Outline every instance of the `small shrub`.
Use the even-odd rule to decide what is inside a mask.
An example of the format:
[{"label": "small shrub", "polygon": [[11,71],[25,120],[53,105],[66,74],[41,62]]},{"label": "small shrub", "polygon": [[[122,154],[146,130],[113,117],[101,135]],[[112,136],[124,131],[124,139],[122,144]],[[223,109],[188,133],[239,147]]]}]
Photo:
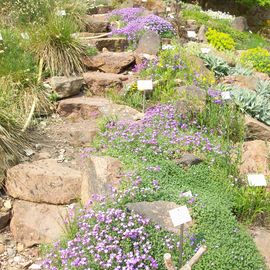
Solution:
[{"label": "small shrub", "polygon": [[241,221],[250,224],[256,223],[260,225],[264,225],[269,224],[270,218],[269,220],[270,214],[270,193],[263,187],[242,187],[234,190],[235,196],[235,200],[234,211],[235,213]]},{"label": "small shrub", "polygon": [[265,49],[261,48],[257,47],[259,48],[250,49],[242,53],[240,57],[240,60],[242,64],[248,66],[250,65],[258,71],[261,72],[265,73],[270,74],[270,53]]},{"label": "small shrub", "polygon": [[207,39],[209,43],[217,49],[222,51],[225,50],[231,50],[235,49],[235,42],[232,37],[228,34],[220,32],[217,31],[213,29],[209,29],[206,34]]}]

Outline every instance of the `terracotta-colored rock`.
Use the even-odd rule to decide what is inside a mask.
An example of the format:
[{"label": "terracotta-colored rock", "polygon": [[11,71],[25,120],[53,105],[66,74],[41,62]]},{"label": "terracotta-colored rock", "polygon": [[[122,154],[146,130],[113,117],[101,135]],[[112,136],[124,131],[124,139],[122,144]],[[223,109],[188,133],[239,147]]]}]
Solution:
[{"label": "terracotta-colored rock", "polygon": [[243,147],[242,161],[240,167],[240,173],[244,175],[246,175],[250,173],[261,173],[265,175],[269,175],[269,161],[270,147],[269,143],[260,140],[257,140],[253,141],[244,142]]},{"label": "terracotta-colored rock", "polygon": [[74,120],[79,118],[86,119],[95,119],[99,117],[106,116],[117,116],[119,120],[138,120],[142,118],[143,114],[132,108],[124,105],[120,105],[112,103],[108,99],[100,97],[74,97],[76,98],[71,98],[60,101],[57,111],[60,115],[66,117],[74,119]]},{"label": "terracotta-colored rock", "polygon": [[122,89],[123,85],[123,81],[126,81],[130,78],[128,76],[124,75],[110,73],[92,72],[88,72],[83,74],[84,80],[92,94],[101,96],[105,94],[109,89],[113,89],[119,91]]},{"label": "terracotta-colored rock", "polygon": [[16,200],[13,207],[13,215],[10,226],[11,231],[16,241],[21,243],[28,247],[36,244],[47,243],[51,243],[59,239],[63,231],[63,220],[67,215],[67,207],[63,206],[59,206],[46,204],[39,204],[20,200]]},{"label": "terracotta-colored rock", "polygon": [[108,73],[115,73],[117,74],[123,72],[135,62],[135,58],[133,53],[131,52],[123,52],[119,53],[115,52],[104,52],[92,57],[84,58],[83,62],[88,68],[94,70],[99,70]]},{"label": "terracotta-colored rock", "polygon": [[267,125],[249,116],[246,116],[245,119],[246,135],[248,139],[256,139],[261,140],[270,141],[270,126]]},{"label": "terracotta-colored rock", "polygon": [[70,168],[54,159],[46,159],[28,163],[20,164],[8,169],[7,174],[6,187],[8,194],[15,198],[40,203],[63,204],[69,203],[78,198],[80,193],[81,179],[81,172],[74,169]]},{"label": "terracotta-colored rock", "polygon": [[222,79],[222,83],[225,84],[230,84],[237,87],[245,89],[256,90],[256,87],[258,82],[258,78],[254,76],[235,75],[234,75],[230,75],[232,76],[227,76]]},{"label": "terracotta-colored rock", "polygon": [[87,15],[84,17],[84,21],[86,26],[86,31],[87,31],[91,33],[101,33],[108,32],[109,30],[109,23],[108,18],[106,14],[97,14],[93,15]]},{"label": "terracotta-colored rock", "polygon": [[92,195],[96,194],[103,195],[107,195],[111,193],[112,187],[117,188],[119,183],[119,179],[122,165],[119,160],[111,157],[97,156],[91,156],[84,171],[82,180],[81,193],[81,199],[83,204],[87,204]]}]

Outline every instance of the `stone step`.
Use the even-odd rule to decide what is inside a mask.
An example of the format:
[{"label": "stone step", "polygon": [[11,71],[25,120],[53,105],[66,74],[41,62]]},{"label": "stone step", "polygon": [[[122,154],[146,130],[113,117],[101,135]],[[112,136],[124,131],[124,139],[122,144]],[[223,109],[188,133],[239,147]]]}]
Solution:
[{"label": "stone step", "polygon": [[119,92],[121,91],[124,85],[130,82],[131,82],[133,77],[130,75],[126,75],[110,73],[94,72],[88,72],[83,74],[84,80],[91,94],[101,96],[105,96],[108,91],[109,90],[113,90]]},{"label": "stone step", "polygon": [[6,187],[7,193],[14,198],[39,203],[62,204],[67,204],[72,202],[80,197],[81,179],[81,172],[70,167],[65,163],[60,163],[54,159],[45,159],[29,163],[25,163],[17,165],[7,170]]},{"label": "stone step", "polygon": [[98,70],[107,73],[114,73],[116,74],[121,73],[125,71],[135,65],[135,56],[133,52],[102,52],[95,56],[89,57],[85,57],[83,60],[84,64],[86,65],[88,69],[93,70]]},{"label": "stone step", "polygon": [[124,105],[120,105],[112,103],[108,99],[100,97],[89,97],[80,96],[71,98],[60,101],[58,107],[57,111],[60,116],[71,118],[75,120],[78,119],[97,119],[98,117],[102,117],[107,116],[105,117],[116,116],[120,120],[138,120],[142,118],[143,114],[132,108]]}]

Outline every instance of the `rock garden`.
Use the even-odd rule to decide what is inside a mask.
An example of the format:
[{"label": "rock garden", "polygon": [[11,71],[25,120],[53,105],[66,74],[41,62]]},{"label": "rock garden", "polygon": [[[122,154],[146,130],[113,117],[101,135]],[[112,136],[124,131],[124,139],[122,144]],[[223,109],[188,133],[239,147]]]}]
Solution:
[{"label": "rock garden", "polygon": [[0,269],[7,270],[39,269],[44,270],[135,270],[139,269],[178,270],[265,270],[270,269],[270,71],[269,0],[230,0],[226,8],[216,1],[193,1],[111,0],[2,0],[0,6]]}]

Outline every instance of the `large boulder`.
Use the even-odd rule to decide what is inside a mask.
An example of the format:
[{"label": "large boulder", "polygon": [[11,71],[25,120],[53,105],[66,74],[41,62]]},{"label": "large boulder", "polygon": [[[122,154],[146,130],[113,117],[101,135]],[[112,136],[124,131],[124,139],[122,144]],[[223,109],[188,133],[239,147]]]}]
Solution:
[{"label": "large boulder", "polygon": [[125,75],[116,74],[110,73],[92,72],[88,72],[83,74],[84,79],[89,89],[92,94],[100,96],[104,96],[107,91],[111,89],[113,89],[119,91],[121,90],[123,86],[123,82],[129,80],[129,77]]},{"label": "large boulder", "polygon": [[261,173],[267,175],[269,175],[269,161],[270,163],[269,156],[270,152],[269,143],[266,142],[261,140],[256,140],[254,141],[249,141],[244,143],[243,146],[242,161],[240,167],[240,173],[244,175],[251,173]]},{"label": "large boulder", "polygon": [[84,19],[86,30],[87,31],[91,33],[105,33],[109,31],[109,25],[108,16],[105,14],[97,14],[93,15],[86,15],[84,18]]},{"label": "large boulder", "polygon": [[61,116],[71,118],[75,120],[80,118],[85,119],[96,119],[103,116],[117,116],[119,120],[138,120],[143,118],[143,114],[132,108],[124,105],[120,105],[112,103],[107,99],[100,97],[74,97],[76,98],[71,98],[60,101],[57,111]]},{"label": "large boulder", "polygon": [[146,31],[141,37],[139,41],[138,46],[135,53],[142,54],[156,55],[160,49],[161,45],[161,40],[160,36],[156,32],[150,31]]},{"label": "large boulder", "polygon": [[[177,233],[178,231],[179,230],[174,227],[169,214],[169,210],[180,207],[180,206],[173,202],[164,201],[160,201],[148,202],[142,201],[144,202],[129,203],[126,205],[127,209],[141,215],[146,218],[151,220],[152,222],[157,224],[163,228],[169,231],[171,231]],[[185,224],[185,226],[189,226],[191,224]]]},{"label": "large boulder", "polygon": [[28,163],[20,164],[8,169],[7,174],[6,187],[8,194],[15,198],[28,201],[41,203],[62,204],[67,204],[77,199],[80,195],[81,181],[81,172],[71,168],[66,165],[57,162],[57,160],[51,159],[46,159]]},{"label": "large boulder", "polygon": [[10,228],[13,235],[16,241],[23,244],[28,247],[38,244],[51,243],[58,240],[63,232],[64,225],[63,221],[67,216],[67,206],[60,206],[45,204],[40,204],[19,200],[15,200],[13,208],[13,216],[10,224]]},{"label": "large boulder", "polygon": [[245,17],[239,16],[241,17],[237,17],[233,20],[232,25],[232,27],[237,30],[243,32],[248,30],[249,29],[248,25],[247,20]]},{"label": "large boulder", "polygon": [[49,82],[51,86],[53,91],[57,93],[58,97],[60,99],[73,96],[79,94],[83,85],[84,81],[83,77],[79,77],[73,76],[69,77],[63,76],[56,76],[49,79]]},{"label": "large boulder", "polygon": [[84,58],[84,63],[87,67],[88,68],[94,70],[99,70],[108,73],[116,73],[116,74],[120,73],[124,71],[128,68],[135,62],[135,58],[133,53],[131,52],[123,52],[119,53],[115,52],[104,52],[92,57]]},{"label": "large boulder", "polygon": [[270,126],[267,125],[249,116],[247,116],[245,117],[245,121],[246,135],[247,139],[255,139],[267,141],[270,141]]},{"label": "large boulder", "polygon": [[107,195],[111,194],[113,188],[117,188],[119,183],[121,169],[122,167],[121,162],[117,159],[111,157],[101,156],[90,156],[85,169],[84,169],[82,181],[81,192],[81,199],[84,206],[94,194],[103,195]]}]

